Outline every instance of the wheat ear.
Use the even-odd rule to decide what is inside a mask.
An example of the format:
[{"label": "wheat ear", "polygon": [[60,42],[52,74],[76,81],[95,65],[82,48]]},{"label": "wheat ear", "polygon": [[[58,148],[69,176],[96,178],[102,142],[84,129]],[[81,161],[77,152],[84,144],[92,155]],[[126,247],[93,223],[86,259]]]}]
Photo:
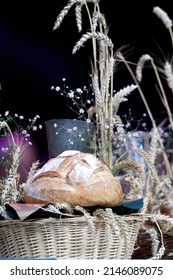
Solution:
[{"label": "wheat ear", "polygon": [[139,86],[133,84],[131,85],[126,87],[122,89],[118,92],[114,94],[113,99],[113,110],[114,114],[116,114],[118,110],[121,103],[126,101],[129,100],[125,97],[127,96],[134,90]]},{"label": "wheat ear", "polygon": [[68,4],[66,5],[57,17],[54,25],[53,30],[55,30],[59,28],[64,18],[67,14],[71,8],[76,2],[76,0],[69,0]]},{"label": "wheat ear", "polygon": [[172,66],[167,60],[164,66],[164,73],[167,83],[168,87],[172,90],[173,93],[173,73]]},{"label": "wheat ear", "polygon": [[149,168],[154,179],[158,185],[160,184],[160,180],[154,165],[151,159],[150,154],[146,152],[146,151],[142,149],[139,149],[135,148],[137,149],[132,149],[132,151],[134,151],[138,153],[141,157],[143,157],[147,164]]},{"label": "wheat ear", "polygon": [[72,54],[75,54],[80,48],[80,47],[84,45],[88,39],[94,38],[98,40],[102,40],[108,45],[106,46],[112,47],[112,42],[110,38],[109,40],[109,37],[105,35],[100,32],[88,32],[84,34],[83,35],[79,41],[77,42],[72,51]]},{"label": "wheat ear", "polygon": [[75,6],[75,8],[76,23],[77,24],[78,32],[81,32],[82,30],[82,7],[84,3],[82,3]]},{"label": "wheat ear", "polygon": [[146,176],[145,177],[145,172],[141,164],[140,164],[135,161],[121,160],[121,161],[116,163],[115,166],[116,169],[132,169],[136,171],[137,171],[138,175],[139,174],[143,185],[145,184]]},{"label": "wheat ear", "polygon": [[172,25],[172,21],[169,17],[167,13],[162,9],[159,7],[157,6],[153,8],[153,13],[155,13],[157,17],[161,19],[161,20],[165,26],[169,31],[171,38],[172,43],[173,45],[173,40]]},{"label": "wheat ear", "polygon": [[157,155],[158,143],[159,136],[158,135],[158,130],[154,128],[153,127],[152,134],[149,148],[149,152],[151,159],[151,160],[154,165],[155,161]]}]

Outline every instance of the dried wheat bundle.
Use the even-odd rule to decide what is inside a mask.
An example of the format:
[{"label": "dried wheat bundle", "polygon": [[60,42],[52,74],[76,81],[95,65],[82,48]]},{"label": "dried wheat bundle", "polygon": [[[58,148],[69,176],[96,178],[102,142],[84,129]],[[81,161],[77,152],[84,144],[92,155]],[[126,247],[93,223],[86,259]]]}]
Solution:
[{"label": "dried wheat bundle", "polygon": [[107,209],[103,210],[105,209],[98,209],[92,214],[95,216],[99,216],[103,218],[104,219],[106,228],[105,227],[106,235],[107,243],[109,240],[110,232],[111,230],[116,234],[117,238],[121,239],[121,231],[119,225],[116,220],[114,215],[112,211],[112,209],[108,208]]},{"label": "dried wheat bundle", "polygon": [[1,184],[0,195],[0,205],[4,205],[7,203],[17,202],[20,196],[20,194],[18,190],[19,178],[20,177],[17,170],[18,168],[21,154],[21,150],[20,147],[16,147],[16,145],[14,145],[12,151],[12,162],[11,167],[8,174],[7,174],[6,178],[2,180]]}]

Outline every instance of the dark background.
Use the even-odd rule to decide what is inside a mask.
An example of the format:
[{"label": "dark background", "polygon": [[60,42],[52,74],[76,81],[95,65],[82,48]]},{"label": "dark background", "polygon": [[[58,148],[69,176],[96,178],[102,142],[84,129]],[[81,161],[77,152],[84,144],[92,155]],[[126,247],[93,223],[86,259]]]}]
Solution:
[{"label": "dark background", "polygon": [[[38,149],[40,159],[44,161],[47,156],[47,149],[46,136],[44,124],[46,120],[53,118],[64,118],[71,117],[71,113],[66,105],[64,101],[60,100],[57,95],[51,93],[51,85],[60,84],[63,77],[65,77],[70,88],[82,87],[89,84],[90,62],[90,54],[87,47],[80,50],[74,55],[72,55],[72,49],[81,36],[77,31],[74,14],[74,9],[66,16],[59,30],[53,31],[54,23],[58,14],[67,3],[67,0],[47,1],[31,1],[1,1],[0,10],[0,81],[2,89],[0,93],[0,113],[2,114],[8,110],[15,113],[30,117],[37,114],[41,116],[41,121],[43,125],[43,130],[35,134],[35,139]],[[171,59],[172,55],[172,48],[169,34],[160,20],[153,14],[152,10],[154,6],[158,6],[167,12],[170,18],[173,19],[172,1],[168,0],[156,1],[152,0],[130,1],[101,0],[100,4],[101,8],[101,12],[105,14],[109,28],[109,36],[113,42],[115,51],[121,47],[128,45],[127,51],[129,60],[136,63],[141,55],[145,53],[153,54],[163,61],[165,57]],[[144,88],[146,97],[156,120],[159,121],[165,117],[165,112],[160,103],[158,96],[155,92],[153,81],[152,71],[146,78]],[[123,103],[120,108],[120,115],[128,114],[130,108],[135,119],[140,119],[145,110],[143,103],[137,90],[129,98],[129,102]],[[132,79],[127,71],[120,68],[115,73],[114,89],[117,91],[126,86],[132,84]]]}]

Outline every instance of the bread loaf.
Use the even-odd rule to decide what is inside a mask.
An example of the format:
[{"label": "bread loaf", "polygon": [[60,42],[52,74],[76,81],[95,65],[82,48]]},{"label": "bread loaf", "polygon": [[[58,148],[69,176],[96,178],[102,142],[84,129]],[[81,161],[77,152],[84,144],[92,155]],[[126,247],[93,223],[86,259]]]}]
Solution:
[{"label": "bread loaf", "polygon": [[26,183],[26,187],[24,191],[24,197],[25,203],[44,203],[46,204],[67,203],[73,206],[79,205],[82,206],[97,206],[97,205],[110,207],[119,203],[122,198],[122,189],[119,180],[113,176],[109,169],[105,166],[101,160],[91,154],[72,150],[70,151],[66,151],[54,158],[48,160],[42,168],[36,172],[36,174]]}]

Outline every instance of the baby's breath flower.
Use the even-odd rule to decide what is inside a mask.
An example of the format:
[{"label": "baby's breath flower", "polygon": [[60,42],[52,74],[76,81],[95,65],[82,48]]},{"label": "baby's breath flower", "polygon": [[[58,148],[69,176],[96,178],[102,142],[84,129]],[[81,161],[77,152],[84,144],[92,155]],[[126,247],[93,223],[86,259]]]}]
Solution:
[{"label": "baby's breath flower", "polygon": [[56,86],[55,89],[56,91],[60,91],[60,87],[58,86]]},{"label": "baby's breath flower", "polygon": [[25,135],[27,134],[27,130],[22,130],[22,132],[20,132],[24,135]]},{"label": "baby's breath flower", "polygon": [[69,98],[74,98],[74,92],[72,91],[68,93]]},{"label": "baby's breath flower", "polygon": [[80,89],[82,88],[77,88],[76,91],[78,93],[82,93],[84,92]]},{"label": "baby's breath flower", "polygon": [[84,112],[85,111],[81,108],[79,111],[79,113],[83,114]]}]

